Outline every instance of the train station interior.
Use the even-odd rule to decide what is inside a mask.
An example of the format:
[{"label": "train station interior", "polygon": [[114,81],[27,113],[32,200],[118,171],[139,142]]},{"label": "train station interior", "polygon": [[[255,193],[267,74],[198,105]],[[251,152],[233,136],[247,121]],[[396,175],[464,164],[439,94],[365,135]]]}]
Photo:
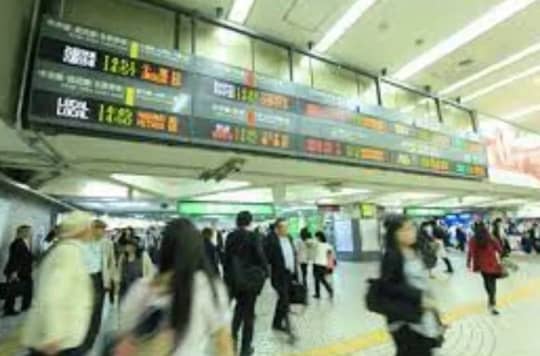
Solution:
[{"label": "train station interior", "polygon": [[[540,344],[534,325],[540,313],[540,0],[3,0],[0,9],[0,355],[127,355],[318,356],[343,355],[382,356],[537,356]],[[122,325],[124,301],[137,298],[132,287],[162,280],[167,233],[180,221],[192,223],[198,237],[209,234],[204,256],[186,290],[198,289],[197,275],[207,268],[209,248],[216,258],[216,285],[229,295],[221,310],[202,310],[204,298],[189,296],[187,304],[193,306],[184,331],[159,352],[148,347],[158,336],[179,326],[176,315],[148,335]],[[235,232],[246,229],[269,269],[255,303],[253,341],[242,345],[233,324],[241,300],[230,278]],[[111,243],[112,287],[95,288],[94,270],[85,270],[92,302],[84,320],[83,298],[72,300],[74,313],[56,311],[55,300],[81,295],[76,286],[82,283],[79,277],[50,289],[68,271],[51,263],[64,247],[81,249],[80,255],[97,241]],[[414,322],[382,311],[382,298],[369,299],[377,281],[384,285],[387,261],[394,251],[400,257],[397,281],[419,295],[415,305],[421,316]],[[151,262],[149,275],[144,271],[122,292],[131,243]],[[103,225],[101,240],[73,243],[81,225],[92,229]],[[175,313],[184,289],[173,290],[164,318]],[[201,331],[210,346],[192,352],[193,333]],[[281,268],[292,278],[286,289],[277,288],[275,272]],[[283,299],[287,299],[285,331],[275,321]],[[435,315],[438,335],[427,335],[425,315]],[[411,247],[405,245],[400,231],[410,224],[415,236]],[[250,211],[249,227],[239,225],[239,213]],[[65,326],[81,323],[79,339]],[[314,290],[319,283],[331,286],[331,294]],[[484,268],[487,253],[492,253],[493,264]],[[187,261],[190,251],[173,251]],[[291,241],[291,267],[285,242]],[[276,237],[277,263],[271,252]],[[317,263],[322,248],[323,264]]]}]

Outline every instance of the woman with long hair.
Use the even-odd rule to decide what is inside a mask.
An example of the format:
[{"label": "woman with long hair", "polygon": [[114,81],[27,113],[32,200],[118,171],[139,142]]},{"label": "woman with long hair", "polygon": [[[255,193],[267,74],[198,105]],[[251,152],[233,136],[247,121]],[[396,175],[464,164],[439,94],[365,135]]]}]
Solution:
[{"label": "woman with long hair", "polygon": [[415,225],[405,216],[398,215],[390,217],[385,221],[385,251],[381,265],[381,279],[382,290],[389,308],[397,312],[386,315],[389,329],[397,349],[397,356],[427,356],[432,355],[433,349],[440,346],[442,339],[443,327],[440,321],[432,292],[429,286],[429,273],[417,248],[417,233]]},{"label": "woman with long hair", "polygon": [[502,251],[502,247],[498,240],[490,235],[487,227],[484,222],[480,221],[475,223],[474,230],[474,236],[469,242],[469,248],[467,260],[467,264],[470,269],[481,274],[483,279],[485,289],[488,296],[488,307],[493,315],[500,314],[496,307],[496,282],[502,273],[502,267],[500,257]]},{"label": "woman with long hair", "polygon": [[187,219],[175,219],[168,223],[163,232],[159,269],[159,273],[153,278],[139,280],[127,294],[121,307],[120,322],[120,340],[115,349],[115,355],[167,355],[184,356],[203,355],[210,340],[213,339],[215,355],[232,356],[233,351],[229,328],[229,318],[228,297],[224,287],[209,265],[204,253],[204,242],[195,226]]}]

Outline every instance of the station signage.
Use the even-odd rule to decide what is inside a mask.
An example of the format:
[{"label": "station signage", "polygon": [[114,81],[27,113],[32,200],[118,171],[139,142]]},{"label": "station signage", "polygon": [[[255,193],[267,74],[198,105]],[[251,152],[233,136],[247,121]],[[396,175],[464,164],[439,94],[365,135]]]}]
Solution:
[{"label": "station signage", "polygon": [[487,177],[485,148],[476,142],[366,114],[347,104],[350,100],[290,82],[284,82],[206,59],[148,45],[97,30],[45,17],[40,29],[31,81],[28,115],[28,125],[39,128],[45,126],[77,133],[129,139],[145,139],[290,157],[456,177],[481,179]]}]

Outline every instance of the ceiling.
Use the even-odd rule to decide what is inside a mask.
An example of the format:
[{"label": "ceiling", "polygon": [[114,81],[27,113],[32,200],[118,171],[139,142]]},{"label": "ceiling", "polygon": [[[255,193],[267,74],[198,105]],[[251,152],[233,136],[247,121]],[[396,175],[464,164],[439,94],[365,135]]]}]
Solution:
[{"label": "ceiling", "polygon": [[[407,63],[446,39],[503,2],[503,0],[464,0],[444,1],[422,0],[378,0],[324,53],[342,62],[378,73],[381,69],[386,68],[390,77]],[[446,93],[445,88],[536,43],[540,42],[540,1],[534,1],[527,7],[431,64],[407,80],[411,83],[422,87],[429,86],[436,92],[442,91],[450,98],[465,98],[478,90],[520,73],[540,64],[540,50],[495,71],[452,92]],[[304,49],[310,41],[317,43],[340,17],[344,15],[356,0],[256,0],[245,22],[248,28],[291,42]],[[509,114],[540,103],[540,67],[537,74],[524,77],[478,98],[465,103],[479,111],[506,119]],[[169,2],[214,16],[216,7],[222,6],[227,14],[234,0],[169,0]],[[540,132],[540,109],[533,113],[511,120],[528,129]]]}]

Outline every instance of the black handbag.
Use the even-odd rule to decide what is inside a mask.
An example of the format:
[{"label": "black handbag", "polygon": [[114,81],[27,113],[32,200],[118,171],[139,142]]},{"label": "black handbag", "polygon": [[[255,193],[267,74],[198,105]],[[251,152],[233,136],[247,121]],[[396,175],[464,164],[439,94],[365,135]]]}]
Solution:
[{"label": "black handbag", "polygon": [[294,304],[307,305],[307,290],[303,284],[296,280],[292,280],[289,289],[289,300],[290,304]]}]

